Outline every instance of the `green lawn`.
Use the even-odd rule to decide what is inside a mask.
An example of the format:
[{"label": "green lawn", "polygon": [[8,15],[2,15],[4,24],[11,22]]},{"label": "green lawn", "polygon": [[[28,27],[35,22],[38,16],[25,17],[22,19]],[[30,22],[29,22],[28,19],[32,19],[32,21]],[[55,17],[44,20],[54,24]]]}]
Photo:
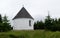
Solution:
[{"label": "green lawn", "polygon": [[1,32],[0,34],[0,38],[60,38],[60,32],[57,31],[57,32],[46,31],[42,30],[32,30],[28,31],[15,31],[5,32]]}]

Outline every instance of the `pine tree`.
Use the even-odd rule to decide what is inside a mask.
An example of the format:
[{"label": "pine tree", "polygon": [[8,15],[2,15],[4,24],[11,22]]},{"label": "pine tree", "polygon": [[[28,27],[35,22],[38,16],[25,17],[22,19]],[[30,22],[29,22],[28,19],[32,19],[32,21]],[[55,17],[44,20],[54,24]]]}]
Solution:
[{"label": "pine tree", "polygon": [[0,33],[2,30],[3,24],[2,21],[2,17],[0,13]]},{"label": "pine tree", "polygon": [[6,23],[10,22],[9,21],[8,19],[7,21],[7,17],[6,14],[3,18],[3,22]]},{"label": "pine tree", "polygon": [[0,13],[0,23],[2,23],[2,17]]},{"label": "pine tree", "polygon": [[12,29],[11,24],[10,26],[9,19],[8,21],[6,14],[3,18],[3,29],[1,30],[6,31],[8,31]]},{"label": "pine tree", "polygon": [[51,22],[52,18],[51,20],[49,13],[47,17],[45,20],[45,29],[50,29],[51,28],[51,24],[52,20]]}]

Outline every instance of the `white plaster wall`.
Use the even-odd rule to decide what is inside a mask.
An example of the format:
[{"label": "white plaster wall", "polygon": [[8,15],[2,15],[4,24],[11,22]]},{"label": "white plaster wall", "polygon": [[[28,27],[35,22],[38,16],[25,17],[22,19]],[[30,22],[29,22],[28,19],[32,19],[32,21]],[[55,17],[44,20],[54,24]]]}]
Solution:
[{"label": "white plaster wall", "polygon": [[[33,24],[34,26],[34,20],[33,19],[25,18],[21,18],[19,19],[14,19],[13,22],[13,30],[33,30],[34,29]],[[29,26],[29,20],[31,20],[31,26]]]}]

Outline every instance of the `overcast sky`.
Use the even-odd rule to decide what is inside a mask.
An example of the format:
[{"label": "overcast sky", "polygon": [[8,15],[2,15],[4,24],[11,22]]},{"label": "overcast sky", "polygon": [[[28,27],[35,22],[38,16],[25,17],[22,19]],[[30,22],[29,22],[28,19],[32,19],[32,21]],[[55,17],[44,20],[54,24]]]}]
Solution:
[{"label": "overcast sky", "polygon": [[55,18],[59,18],[60,16],[60,0],[0,0],[0,14],[5,15],[5,14],[10,18],[8,19],[12,19],[19,11],[23,6],[23,4],[26,9],[31,15],[35,20],[39,20],[40,18],[40,20],[44,18],[48,15],[48,10],[50,13],[51,17]]}]

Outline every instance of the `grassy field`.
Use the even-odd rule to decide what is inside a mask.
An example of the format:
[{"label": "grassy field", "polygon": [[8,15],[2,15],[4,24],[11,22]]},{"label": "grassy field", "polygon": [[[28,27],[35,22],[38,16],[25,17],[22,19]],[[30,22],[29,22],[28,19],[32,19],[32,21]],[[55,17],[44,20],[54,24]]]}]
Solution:
[{"label": "grassy field", "polygon": [[29,31],[16,31],[4,32],[0,32],[0,38],[60,38],[60,32],[57,31],[57,32],[46,31],[42,30],[31,30]]}]

